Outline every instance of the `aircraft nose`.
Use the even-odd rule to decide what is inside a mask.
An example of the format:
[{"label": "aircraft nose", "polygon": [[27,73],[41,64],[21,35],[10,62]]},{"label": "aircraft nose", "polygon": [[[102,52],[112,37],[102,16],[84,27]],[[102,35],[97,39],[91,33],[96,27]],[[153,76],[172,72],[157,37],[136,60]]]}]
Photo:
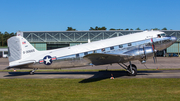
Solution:
[{"label": "aircraft nose", "polygon": [[171,39],[171,40],[174,44],[177,40],[177,38],[172,36]]}]

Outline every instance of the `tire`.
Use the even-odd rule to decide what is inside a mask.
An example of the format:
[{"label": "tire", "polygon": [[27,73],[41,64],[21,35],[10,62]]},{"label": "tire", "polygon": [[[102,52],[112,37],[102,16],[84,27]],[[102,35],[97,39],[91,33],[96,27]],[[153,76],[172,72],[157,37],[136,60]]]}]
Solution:
[{"label": "tire", "polygon": [[34,72],[30,72],[30,75],[34,75]]},{"label": "tire", "polygon": [[[137,69],[136,65],[132,64],[132,68],[133,67]],[[129,66],[128,66],[129,68],[131,67]]]},{"label": "tire", "polygon": [[[128,71],[128,76],[136,76],[137,74],[137,69],[135,65],[132,65],[132,71],[134,72],[130,73]],[[128,66],[128,70],[131,71],[130,68],[130,66]]]}]

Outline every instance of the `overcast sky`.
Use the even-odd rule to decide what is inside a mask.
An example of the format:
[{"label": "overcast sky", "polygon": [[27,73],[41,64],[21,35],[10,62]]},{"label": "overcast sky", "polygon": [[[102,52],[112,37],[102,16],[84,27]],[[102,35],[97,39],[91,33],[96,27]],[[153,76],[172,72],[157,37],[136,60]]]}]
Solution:
[{"label": "overcast sky", "polygon": [[5,31],[9,32],[26,31],[65,31],[68,27],[72,27],[80,31],[83,30],[87,30],[91,27],[99,26],[100,27],[105,26],[109,30],[110,28],[121,29],[131,28],[134,29],[139,28],[143,30],[148,29],[157,28],[161,29],[165,27],[169,30],[180,30],[180,0],[0,0],[0,32],[5,32]]}]

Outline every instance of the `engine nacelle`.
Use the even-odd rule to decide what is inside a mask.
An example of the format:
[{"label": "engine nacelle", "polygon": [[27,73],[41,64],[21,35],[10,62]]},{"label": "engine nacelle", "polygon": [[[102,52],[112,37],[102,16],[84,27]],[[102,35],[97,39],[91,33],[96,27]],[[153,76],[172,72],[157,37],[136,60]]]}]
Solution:
[{"label": "engine nacelle", "polygon": [[153,55],[154,51],[152,47],[153,46],[142,46],[144,47],[140,47],[132,49],[124,53],[124,54],[128,54],[132,57],[129,59],[134,60],[139,60],[142,62],[140,63],[145,63],[147,59],[147,58],[152,57],[153,57],[154,53]]}]

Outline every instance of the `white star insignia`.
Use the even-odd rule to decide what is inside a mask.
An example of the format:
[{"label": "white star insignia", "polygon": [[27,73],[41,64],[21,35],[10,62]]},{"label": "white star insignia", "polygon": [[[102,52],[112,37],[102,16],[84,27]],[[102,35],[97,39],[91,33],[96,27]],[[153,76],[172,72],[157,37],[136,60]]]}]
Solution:
[{"label": "white star insignia", "polygon": [[46,61],[46,64],[51,63],[51,61],[50,63],[51,58],[45,57],[47,58],[43,60]]}]

